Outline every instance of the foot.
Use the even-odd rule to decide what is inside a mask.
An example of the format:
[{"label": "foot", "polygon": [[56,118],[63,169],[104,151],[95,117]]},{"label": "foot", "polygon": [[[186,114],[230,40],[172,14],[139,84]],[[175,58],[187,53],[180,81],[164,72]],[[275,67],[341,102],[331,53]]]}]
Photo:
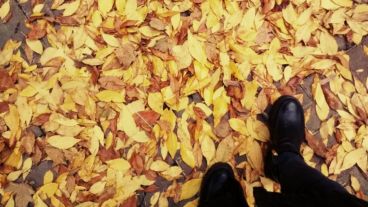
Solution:
[{"label": "foot", "polygon": [[268,125],[271,137],[272,148],[279,153],[286,152],[290,152],[299,153],[300,148],[301,144],[305,137],[305,133],[304,114],[303,109],[301,105],[297,99],[291,96],[282,96],[274,103],[269,114],[269,120]]},{"label": "foot", "polygon": [[208,170],[203,179],[202,182],[200,194],[199,207],[209,207],[232,206],[247,207],[242,188],[239,182],[235,179],[233,171],[230,165],[223,163],[216,163]]}]

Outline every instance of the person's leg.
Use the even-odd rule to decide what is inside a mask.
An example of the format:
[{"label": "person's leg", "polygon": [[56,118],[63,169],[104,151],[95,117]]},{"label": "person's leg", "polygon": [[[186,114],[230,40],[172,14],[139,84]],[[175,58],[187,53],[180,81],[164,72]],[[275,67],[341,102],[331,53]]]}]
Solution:
[{"label": "person's leg", "polygon": [[[288,204],[297,203],[301,206],[310,206],[311,199],[315,206],[368,206],[365,202],[348,193],[342,186],[326,177],[315,169],[308,166],[304,161],[299,151],[301,144],[305,137],[304,114],[301,104],[295,98],[288,96],[283,96],[274,103],[269,114],[269,121],[268,125],[270,132],[272,149],[276,151],[278,155],[272,155],[270,150],[265,159],[265,175],[279,182],[281,186],[282,195],[278,195],[279,201],[286,202],[285,206],[296,206]],[[260,190],[258,198],[265,197]]]},{"label": "person's leg", "polygon": [[295,153],[289,152],[284,152],[275,158],[277,164],[275,165],[279,181],[281,185],[281,189],[283,193],[295,193],[306,192],[310,190],[314,191],[317,189],[320,191],[324,191],[347,192],[342,186],[326,177],[322,173],[306,164],[301,156]]},{"label": "person's leg", "polygon": [[233,171],[230,165],[223,163],[216,163],[208,170],[203,179],[202,182],[200,193],[199,203],[198,207],[222,207],[226,206],[237,207],[248,207],[244,197],[243,190],[239,182],[235,179]]}]

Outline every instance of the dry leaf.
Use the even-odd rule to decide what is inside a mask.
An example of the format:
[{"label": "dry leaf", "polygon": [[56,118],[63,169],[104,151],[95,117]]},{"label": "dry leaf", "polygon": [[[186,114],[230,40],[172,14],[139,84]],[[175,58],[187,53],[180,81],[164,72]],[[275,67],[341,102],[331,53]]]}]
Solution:
[{"label": "dry leaf", "polygon": [[124,68],[128,68],[136,59],[136,55],[134,46],[131,44],[123,44],[123,45],[115,50],[115,53],[119,61],[119,62],[123,67]]},{"label": "dry leaf", "polygon": [[200,185],[202,180],[200,179],[193,179],[184,183],[182,186],[179,200],[184,200],[192,197],[198,193],[199,191]]},{"label": "dry leaf", "polygon": [[76,139],[73,137],[65,136],[55,135],[48,138],[47,137],[47,142],[52,146],[59,149],[68,149],[74,146],[74,145],[80,141],[81,140]]}]

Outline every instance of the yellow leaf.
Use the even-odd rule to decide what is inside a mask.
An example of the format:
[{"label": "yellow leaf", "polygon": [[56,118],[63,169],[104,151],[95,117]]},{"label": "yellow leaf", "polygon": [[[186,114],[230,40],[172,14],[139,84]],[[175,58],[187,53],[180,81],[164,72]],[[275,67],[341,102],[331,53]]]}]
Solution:
[{"label": "yellow leaf", "polygon": [[344,160],[342,166],[340,170],[343,171],[348,169],[354,166],[362,157],[366,156],[366,152],[365,149],[361,148],[354,150],[348,153],[344,158]]},{"label": "yellow leaf", "polygon": [[360,184],[357,178],[352,175],[351,176],[351,185],[354,190],[354,191],[358,192],[360,189]]},{"label": "yellow leaf", "polygon": [[161,160],[157,160],[151,163],[153,164],[150,165],[150,169],[154,171],[159,172],[165,171],[170,168],[170,165],[165,162]]},{"label": "yellow leaf", "polygon": [[161,207],[168,207],[169,205],[168,199],[162,195],[161,195],[159,199],[158,206]]},{"label": "yellow leaf", "polygon": [[53,175],[52,171],[48,170],[45,174],[43,179],[43,183],[46,184],[50,183],[52,182],[54,178],[54,173]]},{"label": "yellow leaf", "polygon": [[331,0],[325,0],[321,1],[321,3],[322,8],[323,8],[327,10],[334,10],[339,8],[340,6],[336,4]]},{"label": "yellow leaf", "polygon": [[48,197],[49,197],[53,196],[56,192],[58,188],[58,184],[56,183],[50,183],[43,185],[38,191],[38,192],[47,196]]},{"label": "yellow leaf", "polygon": [[233,156],[234,148],[235,146],[233,138],[229,136],[229,137],[224,138],[219,144],[217,148],[215,159],[216,162],[228,162]]},{"label": "yellow leaf", "polygon": [[233,118],[232,117],[229,121],[230,127],[234,130],[240,133],[240,134],[245,135],[247,133],[246,130],[246,126],[244,121],[239,119]]},{"label": "yellow leaf", "polygon": [[188,37],[188,47],[189,51],[193,58],[194,58],[198,61],[203,64],[205,64],[207,63],[207,59],[203,44],[202,42],[201,42],[189,32]]},{"label": "yellow leaf", "polygon": [[10,105],[9,108],[9,112],[5,115],[4,119],[5,123],[9,128],[11,132],[11,139],[12,139],[16,136],[18,129],[19,131],[20,125],[20,117],[19,113],[17,109],[18,108],[13,105]]},{"label": "yellow leaf", "polygon": [[170,133],[169,132],[168,137],[166,141],[166,145],[168,150],[171,157],[174,158],[176,153],[179,146],[179,145],[176,134],[172,133]]},{"label": "yellow leaf", "polygon": [[102,21],[101,13],[97,10],[93,13],[92,18],[92,22],[95,27],[99,27],[101,24],[103,20]]},{"label": "yellow leaf", "polygon": [[165,171],[162,172],[162,176],[168,179],[172,180],[178,178],[181,174],[183,172],[181,168],[177,166],[172,166],[174,167],[171,167]]},{"label": "yellow leaf", "polygon": [[320,84],[318,80],[316,78],[317,82],[316,84],[315,82],[314,94],[314,98],[317,104],[316,107],[316,111],[319,118],[322,121],[326,120],[327,117],[329,113],[329,107],[327,103],[324,95]]},{"label": "yellow leaf", "polygon": [[195,166],[195,160],[193,152],[189,147],[184,145],[185,144],[181,144],[180,150],[180,154],[182,159],[189,167],[194,168]]},{"label": "yellow leaf", "polygon": [[101,65],[105,62],[104,61],[100,59],[96,58],[86,58],[88,59],[84,59],[82,62],[88,65],[94,66]]},{"label": "yellow leaf", "polygon": [[112,8],[114,4],[114,0],[98,0],[98,9],[104,17],[105,16],[106,16],[109,11],[110,13],[110,11]]},{"label": "yellow leaf", "polygon": [[9,156],[5,162],[6,165],[11,166],[15,168],[19,168],[19,164],[20,165],[22,161],[22,157],[23,157],[21,153],[19,152],[19,148],[14,150],[13,151],[10,156]]},{"label": "yellow leaf", "polygon": [[[182,45],[177,45],[173,46],[172,53],[173,51],[173,56],[175,57],[177,65],[179,70],[182,69],[189,67],[191,65],[192,61],[193,60],[188,48],[188,44],[187,42]],[[180,17],[180,14],[179,15]]]},{"label": "yellow leaf", "polygon": [[155,192],[151,197],[150,202],[150,206],[155,206],[158,201],[158,200],[160,196],[160,192]]},{"label": "yellow leaf", "polygon": [[125,172],[130,169],[131,166],[129,162],[122,158],[118,158],[120,159],[115,159],[107,161],[106,162],[111,169],[123,172]]},{"label": "yellow leaf", "polygon": [[22,170],[17,170],[19,171],[13,171],[8,174],[7,179],[9,181],[14,181],[18,179],[23,172]]},{"label": "yellow leaf", "polygon": [[253,118],[248,118],[246,123],[247,129],[251,137],[258,140],[263,142],[267,142],[268,141],[270,136],[268,128],[265,124],[258,120]]},{"label": "yellow leaf", "polygon": [[345,7],[352,7],[353,3],[353,0],[332,0],[334,3],[340,6]]},{"label": "yellow leaf", "polygon": [[42,44],[40,40],[32,40],[26,39],[26,43],[32,51],[37,52],[35,53],[42,54],[43,52],[43,48]]},{"label": "yellow leaf", "polygon": [[9,14],[10,10],[10,2],[9,0],[5,2],[5,4],[4,2],[0,8],[0,19],[4,19]]},{"label": "yellow leaf", "polygon": [[65,9],[63,13],[63,16],[70,16],[74,14],[78,9],[80,5],[80,0],[76,0],[76,1],[68,3],[66,3],[60,6],[58,9]]},{"label": "yellow leaf", "polygon": [[163,105],[164,103],[163,98],[161,93],[157,92],[155,93],[149,93],[148,96],[148,104],[151,109],[156,112],[160,114],[164,113],[163,112]]},{"label": "yellow leaf", "polygon": [[215,155],[216,149],[215,145],[213,141],[210,137],[205,135],[202,140],[201,145],[201,150],[203,155],[206,159],[208,164],[211,163],[211,162]]},{"label": "yellow leaf", "polygon": [[312,68],[316,69],[320,69],[320,70],[324,69],[328,69],[332,67],[332,66],[336,64],[337,63],[333,60],[327,59],[322,59],[324,60],[319,60],[313,64],[312,63]]},{"label": "yellow leaf", "polygon": [[42,65],[44,65],[49,61],[54,58],[59,57],[64,57],[65,54],[64,53],[61,49],[57,49],[53,47],[49,47],[47,48],[46,48],[40,58],[40,61]]},{"label": "yellow leaf", "polygon": [[247,148],[248,150],[247,156],[250,164],[251,164],[251,166],[259,172],[262,172],[263,170],[263,160],[261,148],[258,142],[257,141],[253,141],[251,142],[250,142]]},{"label": "yellow leaf", "polygon": [[115,0],[115,4],[116,8],[120,14],[124,14],[126,2],[126,0]]},{"label": "yellow leaf", "polygon": [[321,32],[320,39],[320,43],[319,47],[323,53],[325,53],[329,55],[333,55],[337,53],[338,51],[338,46],[336,41],[335,38],[328,33],[326,32]]},{"label": "yellow leaf", "polygon": [[297,14],[293,6],[293,4],[289,4],[286,8],[282,10],[283,17],[285,20],[287,22],[292,25],[293,25],[293,24],[297,19]]},{"label": "yellow leaf", "polygon": [[270,54],[267,59],[266,65],[268,74],[271,76],[274,81],[278,81],[282,79],[282,75],[283,75],[280,65],[275,62],[275,60],[274,55]]},{"label": "yellow leaf", "polygon": [[116,38],[112,35],[107,34],[103,33],[102,32],[102,37],[105,42],[109,45],[113,47],[119,47],[120,45],[120,44],[117,38]]},{"label": "yellow leaf", "polygon": [[29,85],[21,91],[19,95],[22,96],[27,97],[31,97],[35,95],[36,93],[37,95],[37,90],[32,86]]},{"label": "yellow leaf", "polygon": [[96,94],[96,96],[100,101],[109,102],[121,103],[124,102],[124,97],[122,93],[117,91],[108,90],[104,90]]},{"label": "yellow leaf", "polygon": [[181,192],[180,196],[179,201],[191,198],[199,192],[200,187],[202,179],[196,178],[198,179],[193,179],[186,182],[182,185]]},{"label": "yellow leaf", "polygon": [[35,207],[48,207],[43,201],[38,194],[34,194],[33,199],[34,199],[34,203]]},{"label": "yellow leaf", "polygon": [[241,102],[244,107],[249,110],[253,107],[256,100],[256,95],[259,85],[256,81],[255,82],[254,80],[250,82],[246,81],[244,83],[245,95]]},{"label": "yellow leaf", "polygon": [[219,123],[222,117],[222,116],[226,114],[228,110],[228,104],[230,103],[230,99],[226,94],[224,87],[220,87],[214,92],[213,99],[213,106],[214,124],[216,127]]},{"label": "yellow leaf", "polygon": [[46,140],[50,145],[59,149],[68,149],[72,147],[81,140],[77,139],[76,139],[73,137],[65,136],[55,135],[50,137]]},{"label": "yellow leaf", "polygon": [[100,181],[95,183],[90,187],[89,192],[91,192],[93,194],[98,195],[102,193],[102,191],[103,193],[105,188],[106,182],[102,181]]},{"label": "yellow leaf", "polygon": [[366,55],[367,57],[368,55],[368,46],[364,46],[364,51]]},{"label": "yellow leaf", "polygon": [[9,200],[8,200],[5,206],[6,207],[14,207],[15,205],[14,199],[12,194]]},{"label": "yellow leaf", "polygon": [[135,121],[133,117],[133,113],[144,110],[144,106],[142,102],[141,101],[137,101],[127,105],[122,105],[121,108],[120,117],[119,115],[118,129],[123,131],[132,139],[137,142],[147,142],[150,140],[149,139],[145,132],[140,130],[136,125]]}]

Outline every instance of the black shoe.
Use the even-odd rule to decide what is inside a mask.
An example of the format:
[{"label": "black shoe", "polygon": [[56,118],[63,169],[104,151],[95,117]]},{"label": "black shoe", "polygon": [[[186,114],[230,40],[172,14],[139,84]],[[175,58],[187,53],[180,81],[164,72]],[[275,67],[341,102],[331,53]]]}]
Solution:
[{"label": "black shoe", "polygon": [[239,182],[235,179],[233,171],[230,165],[223,163],[216,163],[208,170],[203,179],[202,182],[199,201],[198,207],[222,207],[226,206],[237,207],[246,207],[248,206],[244,198],[244,194],[241,186]]},{"label": "black shoe", "polygon": [[304,114],[303,109],[301,105],[297,99],[291,96],[283,96],[276,100],[271,109],[269,114],[269,118],[268,125],[271,137],[271,143],[272,147],[277,153],[288,152],[300,153],[300,147],[302,142],[305,138],[305,133]]}]

